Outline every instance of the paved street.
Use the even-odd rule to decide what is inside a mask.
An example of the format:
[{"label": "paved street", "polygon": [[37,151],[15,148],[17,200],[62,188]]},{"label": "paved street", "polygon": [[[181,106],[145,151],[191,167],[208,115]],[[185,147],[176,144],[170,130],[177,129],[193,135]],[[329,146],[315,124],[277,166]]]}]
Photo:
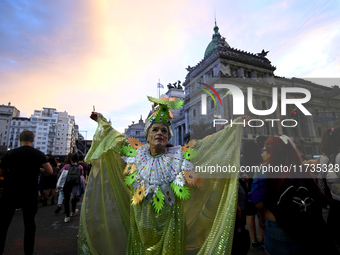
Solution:
[{"label": "paved street", "polygon": [[[56,205],[43,206],[39,203],[39,208],[36,217],[36,222],[37,228],[36,233],[35,250],[41,255],[77,255],[77,238],[79,222],[79,216],[72,217],[70,223],[64,223],[64,218],[63,209],[59,214],[55,214]],[[23,235],[24,231],[22,215],[22,211],[16,211],[7,235],[6,245],[4,255],[23,255]],[[80,209],[80,203],[76,207]]]},{"label": "paved street", "polygon": [[[35,249],[40,255],[77,255],[77,237],[79,222],[79,215],[71,218],[71,222],[67,223],[64,223],[64,217],[63,210],[58,214],[54,214],[55,205],[51,206],[50,205],[43,207],[40,203],[36,219],[37,227]],[[24,227],[23,229],[22,211],[17,211],[14,216],[8,234],[4,255],[23,255],[23,235]],[[250,247],[248,255],[265,255],[263,247],[256,248]],[[324,208],[324,218],[326,218],[328,211]],[[77,207],[80,211],[81,204],[78,203]],[[249,230],[248,225],[246,228]]]},{"label": "paved street", "polygon": [[[64,223],[64,217],[63,210],[58,214],[54,214],[55,205],[51,206],[49,205],[43,207],[39,202],[39,208],[36,217],[36,221],[37,227],[35,249],[40,255],[77,255],[77,235],[79,223],[79,216],[72,217],[70,223]],[[4,255],[23,255],[23,232],[24,230],[22,216],[22,211],[16,211],[11,224],[8,234]],[[250,247],[248,254],[251,255],[260,255],[264,254],[264,250],[261,248],[254,248]],[[81,204],[79,202],[77,207],[80,211]]]}]

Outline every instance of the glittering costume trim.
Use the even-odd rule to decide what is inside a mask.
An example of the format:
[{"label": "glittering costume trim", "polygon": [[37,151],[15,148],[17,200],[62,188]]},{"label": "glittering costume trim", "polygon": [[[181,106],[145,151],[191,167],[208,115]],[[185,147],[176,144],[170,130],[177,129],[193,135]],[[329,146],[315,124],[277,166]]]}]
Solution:
[{"label": "glittering costume trim", "polygon": [[201,184],[198,175],[194,173],[194,165],[190,161],[190,152],[194,149],[190,149],[190,145],[166,148],[163,154],[156,156],[152,156],[150,152],[150,148],[149,144],[143,145],[135,138],[131,138],[129,142],[131,146],[126,146],[122,148],[122,153],[128,157],[122,157],[127,164],[124,170],[124,174],[128,175],[125,180],[125,185],[133,185],[134,194],[132,198],[132,204],[135,205],[144,200],[144,198],[148,199],[153,205],[156,212],[158,212],[162,209],[164,204],[173,205],[175,201],[176,196],[185,200],[189,199],[190,195],[188,188],[185,187],[186,183],[197,185]]}]

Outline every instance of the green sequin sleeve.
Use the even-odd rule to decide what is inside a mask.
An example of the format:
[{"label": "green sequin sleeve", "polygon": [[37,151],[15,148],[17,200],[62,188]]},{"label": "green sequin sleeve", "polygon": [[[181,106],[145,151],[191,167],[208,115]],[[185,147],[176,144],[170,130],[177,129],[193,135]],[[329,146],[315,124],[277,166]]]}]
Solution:
[{"label": "green sequin sleeve", "polygon": [[[104,118],[100,118],[92,146],[86,158],[87,162],[91,162],[93,166],[89,178],[82,205],[79,230],[78,249],[78,254],[192,254],[230,254],[232,244],[237,204],[238,172],[225,175],[202,175],[202,187],[187,185],[190,196],[189,200],[176,199],[173,205],[164,205],[162,210],[156,213],[151,202],[147,198],[133,207],[131,200],[134,191],[124,184],[123,170],[126,165],[120,157],[121,148],[127,145],[124,136],[112,128]],[[228,126],[223,130],[199,141],[195,148],[200,156],[192,161],[195,166],[215,165],[239,167],[240,148],[242,128],[239,124],[232,127]]]},{"label": "green sequin sleeve", "polygon": [[116,254],[124,254],[126,251],[130,222],[129,216],[130,212],[130,189],[124,183],[123,171],[125,164],[121,158],[120,151],[122,147],[126,145],[125,137],[111,127],[105,118],[98,117],[98,125],[91,148],[86,157],[86,161],[92,164],[92,167],[83,199],[81,211],[78,241],[78,254],[114,254],[109,251],[116,251]]}]

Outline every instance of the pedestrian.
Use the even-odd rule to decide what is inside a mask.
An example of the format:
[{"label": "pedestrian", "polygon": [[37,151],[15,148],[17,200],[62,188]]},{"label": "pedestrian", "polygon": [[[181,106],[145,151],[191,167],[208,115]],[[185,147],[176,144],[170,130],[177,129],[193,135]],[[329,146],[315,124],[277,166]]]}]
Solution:
[{"label": "pedestrian", "polygon": [[49,158],[48,156],[48,161],[50,164],[53,170],[53,173],[50,175],[43,174],[43,185],[45,196],[45,198],[43,202],[43,206],[46,206],[48,201],[49,196],[51,196],[51,201],[50,205],[54,205],[55,203],[55,195],[56,197],[55,191],[56,187],[58,170],[57,167],[57,163],[54,158],[50,156]]},{"label": "pedestrian", "polygon": [[[256,248],[262,246],[264,239],[264,229],[263,211],[261,210],[259,211],[253,203],[254,202],[250,201],[248,195],[245,206],[245,212],[247,216],[248,224],[252,239],[252,247]],[[253,182],[254,171],[259,165],[262,162],[261,151],[256,142],[252,140],[245,141],[243,146],[243,150],[240,162],[241,166],[246,168],[247,167],[250,171],[245,174],[248,176],[246,185],[247,189],[247,196],[251,191],[251,185]],[[260,228],[260,241],[258,239],[256,231],[256,227],[255,214],[258,217],[260,225],[259,230]]]},{"label": "pedestrian", "polygon": [[78,164],[82,166],[83,168],[83,175],[85,179],[87,179],[88,173],[88,164],[84,162],[84,156],[82,155],[78,155],[79,159]]},{"label": "pedestrian", "polygon": [[[78,156],[77,154],[73,154],[70,159],[71,163],[64,166],[61,171],[61,177],[59,178],[63,178],[63,171],[68,171],[67,176],[65,182],[63,186],[64,197],[65,215],[65,220],[64,218],[65,223],[70,222],[70,217],[76,216],[78,211],[76,208],[77,201],[81,194],[83,193],[84,189],[85,180],[83,176],[83,168],[81,165],[77,164],[78,160]],[[78,171],[79,175],[76,174],[78,181],[77,183],[69,181],[70,179],[70,174],[72,173],[72,169],[75,169],[75,171]],[[71,214],[69,206],[71,200]]]},{"label": "pedestrian", "polygon": [[248,253],[250,246],[250,238],[249,231],[245,229],[246,223],[246,214],[247,192],[248,188],[247,186],[248,180],[248,176],[244,174],[240,173],[239,183],[238,198],[237,212],[236,216],[234,233],[233,244],[231,255],[245,255]]},{"label": "pedestrian", "polygon": [[[322,155],[318,159],[314,160],[310,160],[306,162],[310,168],[313,163],[314,167],[321,166],[324,180],[321,178],[317,180],[321,190],[328,190],[327,194],[329,193],[333,200],[329,203],[330,207],[327,219],[327,223],[331,233],[331,235],[336,242],[340,248],[340,231],[339,233],[340,225],[340,170],[339,172],[340,164],[340,125],[339,127],[326,129],[323,133],[321,143],[319,147],[319,150]],[[326,184],[324,181],[325,178]]]},{"label": "pedestrian", "polygon": [[[64,200],[64,194],[63,187],[64,183],[63,181],[62,186],[56,186],[56,190],[58,191],[58,200],[57,207],[54,212],[54,213],[58,214],[61,211],[63,202]],[[59,171],[57,176],[58,178],[58,183],[61,181],[59,181],[61,174],[61,169],[67,164],[71,164],[71,157],[73,154],[71,151],[64,160],[62,164],[59,163],[58,166]]]},{"label": "pedestrian", "polygon": [[[280,136],[267,139],[265,143],[262,153],[263,162],[259,172],[261,176],[255,176],[252,186],[252,191],[253,201],[258,209],[264,209],[266,221],[265,230],[264,248],[268,254],[284,255],[306,254],[314,255],[325,254],[339,254],[328,232],[326,224],[322,217],[322,213],[321,200],[325,198],[314,182],[313,177],[309,172],[303,171],[297,176],[293,176],[287,171],[282,171],[262,172],[262,169],[278,169],[279,166],[292,166],[301,169],[302,163],[301,154],[296,150],[295,146],[287,136]],[[315,240],[316,235],[318,237],[316,242]]]},{"label": "pedestrian", "polygon": [[21,147],[8,151],[3,157],[0,164],[0,176],[5,176],[5,182],[0,204],[0,254],[2,254],[4,250],[7,232],[13,217],[16,208],[22,208],[25,229],[24,236],[24,251],[25,255],[31,255],[34,251],[35,234],[36,228],[35,221],[35,217],[38,207],[38,176],[40,172],[40,167],[45,168],[45,174],[52,174],[53,171],[44,154],[31,146],[34,141],[34,135],[32,131],[25,130],[20,133],[20,143]]}]

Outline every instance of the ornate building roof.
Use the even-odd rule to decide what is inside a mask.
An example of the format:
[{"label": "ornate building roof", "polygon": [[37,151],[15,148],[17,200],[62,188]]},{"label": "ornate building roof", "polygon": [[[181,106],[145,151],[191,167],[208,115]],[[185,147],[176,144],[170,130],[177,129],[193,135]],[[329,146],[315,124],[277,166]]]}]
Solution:
[{"label": "ornate building roof", "polygon": [[225,41],[225,38],[224,38],[220,35],[218,26],[217,25],[215,20],[215,27],[213,28],[214,32],[213,37],[212,35],[212,40],[207,47],[205,51],[204,58],[207,56],[215,49],[220,45],[225,47],[230,48],[229,44]]}]

